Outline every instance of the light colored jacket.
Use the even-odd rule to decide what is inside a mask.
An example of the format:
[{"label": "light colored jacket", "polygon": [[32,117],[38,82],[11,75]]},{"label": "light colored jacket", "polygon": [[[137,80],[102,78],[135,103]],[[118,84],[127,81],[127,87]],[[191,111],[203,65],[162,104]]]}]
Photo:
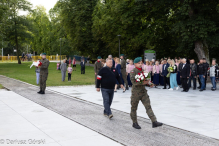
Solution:
[{"label": "light colored jacket", "polygon": [[159,75],[160,71],[160,66],[158,66],[154,65],[153,68],[153,73],[158,73]]},{"label": "light colored jacket", "polygon": [[67,64],[66,63],[62,63],[60,67],[61,71],[66,72],[67,70]]}]

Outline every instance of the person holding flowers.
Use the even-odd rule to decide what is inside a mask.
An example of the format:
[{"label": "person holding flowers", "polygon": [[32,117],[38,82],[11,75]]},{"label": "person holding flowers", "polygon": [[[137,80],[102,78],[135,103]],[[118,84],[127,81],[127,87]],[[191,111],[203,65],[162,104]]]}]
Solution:
[{"label": "person holding flowers", "polygon": [[148,96],[147,91],[145,87],[147,84],[151,85],[152,88],[154,84],[150,83],[150,74],[148,73],[144,73],[144,71],[142,68],[143,63],[141,57],[137,57],[134,61],[135,68],[130,72],[130,78],[133,85],[132,87],[131,100],[131,111],[130,115],[133,122],[133,127],[137,129],[141,129],[142,128],[138,125],[137,118],[137,108],[140,100],[142,102],[145,107],[147,113],[152,122],[152,126],[153,128],[158,127],[163,125],[162,123],[158,122],[151,107],[149,95]]},{"label": "person holding flowers", "polygon": [[170,76],[170,87],[172,87],[168,90],[172,91],[176,86],[176,90],[180,89],[179,88],[177,82],[177,65],[176,65],[174,60],[171,60],[170,63],[170,67],[168,67],[169,74],[166,76]]}]

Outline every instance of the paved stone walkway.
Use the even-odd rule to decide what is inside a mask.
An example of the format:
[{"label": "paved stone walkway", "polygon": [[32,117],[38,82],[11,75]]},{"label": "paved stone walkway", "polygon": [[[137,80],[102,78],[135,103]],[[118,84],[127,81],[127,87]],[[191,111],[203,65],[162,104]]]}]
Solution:
[{"label": "paved stone walkway", "polygon": [[196,134],[172,127],[165,125],[162,127],[154,129],[151,126],[151,122],[144,118],[139,117],[139,123],[143,128],[140,130],[133,129],[131,126],[132,124],[130,119],[129,114],[119,111],[113,110],[114,117],[111,121],[102,115],[103,111],[103,107],[101,106],[77,99],[70,98],[63,94],[58,94],[47,90],[45,95],[40,95],[36,93],[38,91],[38,87],[12,79],[0,76],[0,82],[3,86],[20,95],[49,109],[74,121],[99,133],[120,143],[124,145],[137,146],[146,146],[150,145],[159,146],[213,146],[219,146],[219,141],[217,140],[206,137]]}]

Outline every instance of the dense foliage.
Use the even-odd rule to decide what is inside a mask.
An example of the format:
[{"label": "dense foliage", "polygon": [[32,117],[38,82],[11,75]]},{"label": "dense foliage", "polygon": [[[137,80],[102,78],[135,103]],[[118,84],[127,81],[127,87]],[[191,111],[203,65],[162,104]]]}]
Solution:
[{"label": "dense foliage", "polygon": [[[121,42],[120,48],[122,53],[131,58],[138,56],[143,56],[144,50],[153,49],[157,52],[157,58],[166,57],[185,57],[198,59],[204,57],[208,59],[213,57],[218,59],[219,39],[219,1],[215,0],[208,1],[204,0],[113,0],[59,0],[49,14],[47,14],[45,8],[39,6],[31,10],[31,4],[24,0],[0,0],[0,29],[1,34],[0,39],[4,40],[3,46],[9,50],[13,50],[12,47],[17,49],[18,55],[21,55],[21,51],[26,50],[27,45],[31,48],[32,54],[34,50],[38,54],[45,52],[48,54],[60,54],[60,42],[62,49],[62,54],[71,55],[90,55],[94,58],[99,55],[106,57],[109,53],[117,57],[119,53],[119,38]],[[30,12],[25,16],[18,15],[19,10],[24,10]],[[121,35],[120,39],[117,35]]]}]

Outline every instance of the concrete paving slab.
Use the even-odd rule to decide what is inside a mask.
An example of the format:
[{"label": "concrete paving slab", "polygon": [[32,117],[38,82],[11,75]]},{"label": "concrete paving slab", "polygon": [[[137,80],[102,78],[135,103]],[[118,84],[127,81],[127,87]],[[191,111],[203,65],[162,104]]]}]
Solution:
[{"label": "concrete paving slab", "polygon": [[[208,137],[185,130],[172,127],[165,124],[163,127],[152,129],[150,121],[140,115],[138,118],[139,123],[143,128],[140,130],[133,129],[131,126],[132,124],[128,112],[123,112],[119,109],[125,109],[130,106],[130,92],[122,93],[119,92],[115,97],[113,111],[114,117],[111,121],[102,115],[103,110],[101,98],[101,94],[96,92],[94,87],[90,88],[86,88],[78,87],[77,92],[75,87],[73,90],[74,96],[80,95],[83,99],[72,97],[71,95],[58,93],[52,92],[54,91],[47,90],[45,95],[38,95],[36,92],[38,91],[38,87],[30,85],[26,83],[16,80],[0,76],[0,83],[7,88],[16,93],[21,95],[26,98],[55,112],[97,132],[122,144],[134,146],[145,145],[167,146],[172,145],[182,146],[186,145],[191,146],[198,145],[208,146],[212,145],[219,146],[219,141]],[[154,103],[160,103],[154,106],[157,109],[168,108],[168,100],[172,101],[177,100],[183,103],[182,110],[186,110],[186,104],[189,103],[190,97],[188,100],[185,96],[190,96],[190,94],[185,94],[184,98],[180,97],[173,97],[171,93],[170,96],[158,96],[156,95],[158,88],[154,94],[150,93],[152,101],[152,108]],[[191,119],[184,121],[185,125],[185,128],[190,126]],[[163,95],[167,94],[169,92],[164,91]],[[45,133],[51,131],[49,130],[45,130],[44,129]],[[30,95],[35,95],[33,96],[29,96],[24,92],[26,92]],[[73,91],[67,90],[69,94]],[[97,104],[92,103],[91,100],[96,102]],[[69,141],[62,138],[58,140],[63,140]],[[205,126],[207,130],[211,128]],[[165,106],[162,106],[162,103],[165,103]],[[146,116],[145,112],[141,114]],[[40,121],[34,119],[32,121]],[[195,96],[192,93],[191,96]],[[86,101],[85,99],[91,99]],[[56,137],[56,133],[55,135],[52,137]]]}]

